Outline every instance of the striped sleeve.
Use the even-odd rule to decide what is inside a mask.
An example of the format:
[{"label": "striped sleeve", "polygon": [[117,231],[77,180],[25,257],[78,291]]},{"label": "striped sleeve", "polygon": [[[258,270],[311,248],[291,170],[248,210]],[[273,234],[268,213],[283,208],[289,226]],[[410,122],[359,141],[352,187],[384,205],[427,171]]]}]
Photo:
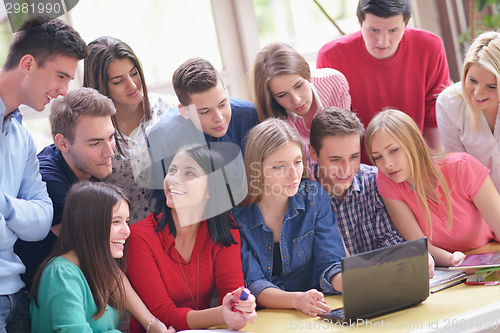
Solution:
[{"label": "striped sleeve", "polygon": [[331,107],[340,107],[351,110],[351,98],[349,92],[349,85],[344,75],[340,72],[334,69],[328,68],[313,70],[311,80],[317,92],[324,108]]}]

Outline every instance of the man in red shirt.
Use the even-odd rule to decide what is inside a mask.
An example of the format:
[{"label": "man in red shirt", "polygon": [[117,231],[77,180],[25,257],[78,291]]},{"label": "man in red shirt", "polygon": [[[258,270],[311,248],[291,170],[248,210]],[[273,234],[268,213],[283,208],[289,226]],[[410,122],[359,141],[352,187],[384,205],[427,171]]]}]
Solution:
[{"label": "man in red shirt", "polygon": [[[436,122],[435,105],[437,96],[445,87],[450,85],[449,72],[443,44],[439,37],[425,30],[407,27],[411,14],[410,0],[359,0],[357,14],[361,30],[355,33],[340,37],[324,45],[320,50],[317,57],[317,68],[335,68],[344,74],[351,88],[352,109],[366,127],[375,114],[388,107],[399,109],[412,117],[423,133],[424,137],[431,148],[439,150],[443,149]],[[372,163],[363,151],[362,163]]]}]

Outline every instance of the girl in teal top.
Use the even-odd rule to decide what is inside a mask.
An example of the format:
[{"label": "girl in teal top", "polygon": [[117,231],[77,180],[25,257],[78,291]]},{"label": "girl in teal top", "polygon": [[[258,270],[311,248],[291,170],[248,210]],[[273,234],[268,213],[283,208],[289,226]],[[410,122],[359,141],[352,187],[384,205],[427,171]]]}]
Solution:
[{"label": "girl in teal top", "polygon": [[167,328],[149,312],[130,285],[121,268],[121,263],[125,250],[125,241],[131,233],[128,226],[129,214],[129,202],[121,190],[113,185],[85,181],[75,184],[68,193],[62,217],[62,230],[54,249],[50,256],[41,266],[34,279],[31,304],[32,332],[121,332],[117,329],[120,319],[120,315],[125,309],[131,312],[149,332],[171,333],[176,331]]}]

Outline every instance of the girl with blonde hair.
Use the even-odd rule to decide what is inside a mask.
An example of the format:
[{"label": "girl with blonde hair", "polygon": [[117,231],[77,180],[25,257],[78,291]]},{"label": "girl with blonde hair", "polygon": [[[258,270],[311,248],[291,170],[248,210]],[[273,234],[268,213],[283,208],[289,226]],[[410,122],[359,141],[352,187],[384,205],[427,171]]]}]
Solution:
[{"label": "girl with blonde hair", "polygon": [[349,94],[349,85],[344,75],[335,69],[328,68],[311,71],[307,62],[300,54],[287,44],[276,42],[264,47],[256,57],[250,76],[250,85],[252,97],[257,110],[260,122],[272,117],[286,119],[290,125],[296,129],[303,143],[307,165],[312,173],[315,162],[310,157],[308,145],[312,120],[317,113],[328,107],[338,107],[350,109],[351,105],[351,98]]},{"label": "girl with blonde hair", "polygon": [[430,149],[425,142],[415,122],[407,115],[401,111],[389,109],[381,112],[374,117],[367,127],[365,143],[368,154],[379,169],[377,177],[377,186],[393,223],[404,238],[410,240],[427,236],[429,243],[429,251],[435,258],[436,265],[441,266],[457,265],[464,259],[463,251],[479,248],[494,240],[498,241],[500,230],[500,197],[488,175],[489,170],[473,157],[465,153],[438,154]]},{"label": "girl with blonde hair", "polygon": [[313,316],[332,309],[325,302],[323,293],[337,293],[342,291],[340,267],[340,259],[345,256],[344,248],[330,204],[330,198],[319,183],[309,180],[303,152],[302,142],[296,131],[284,120],[271,118],[255,126],[248,134],[245,150],[245,167],[249,192],[247,197],[232,214],[240,228],[242,248],[242,266],[247,286],[257,298],[257,305],[269,308],[290,308],[300,310],[306,314]]},{"label": "girl with blonde hair", "polygon": [[436,106],[437,123],[446,151],[466,152],[477,159],[490,170],[490,176],[497,190],[500,190],[500,132],[497,128],[499,114],[500,70],[500,32],[489,31],[482,34],[473,42],[466,55],[462,73],[462,81],[454,84],[443,91],[437,99]]}]

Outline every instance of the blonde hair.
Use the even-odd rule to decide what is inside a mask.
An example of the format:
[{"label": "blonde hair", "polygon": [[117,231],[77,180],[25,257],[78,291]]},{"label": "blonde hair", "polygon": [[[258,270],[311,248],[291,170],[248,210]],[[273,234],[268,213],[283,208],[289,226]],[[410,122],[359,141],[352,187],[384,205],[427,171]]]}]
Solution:
[{"label": "blonde hair", "polygon": [[366,130],[365,145],[368,154],[372,159],[373,162],[376,166],[376,161],[372,158],[372,139],[379,130],[384,130],[392,135],[405,152],[409,161],[413,183],[413,188],[416,195],[419,200],[419,205],[423,205],[424,210],[428,224],[427,234],[429,234],[429,239],[432,240],[432,224],[430,212],[427,202],[427,197],[426,188],[432,189],[430,194],[438,198],[438,195],[431,181],[435,178],[442,188],[446,199],[448,224],[447,228],[448,232],[452,226],[452,211],[450,195],[450,187],[443,175],[435,165],[435,161],[442,159],[444,155],[433,151],[428,147],[418,127],[411,117],[403,112],[393,109],[387,109],[377,114],[370,122]]},{"label": "blonde hair", "polygon": [[491,31],[480,34],[473,42],[468,51],[464,60],[462,76],[462,96],[469,107],[466,109],[468,120],[475,129],[480,133],[479,122],[479,111],[474,107],[470,97],[467,93],[465,87],[468,72],[472,64],[480,66],[495,75],[497,82],[497,93],[500,97],[500,33],[494,31]]},{"label": "blonde hair", "polygon": [[296,130],[285,121],[277,118],[270,118],[252,128],[247,135],[245,147],[245,157],[244,159],[248,185],[248,195],[240,205],[245,206],[260,202],[263,198],[264,187],[263,172],[263,161],[281,147],[290,142],[294,142],[299,145],[302,153],[302,158],[303,168],[302,179],[310,179],[309,170],[306,163],[302,141]]},{"label": "blonde hair", "polygon": [[310,82],[311,76],[309,65],[305,59],[300,54],[287,44],[277,42],[266,45],[258,54],[254,62],[249,81],[249,86],[251,90],[252,99],[256,107],[260,122],[272,117],[279,118],[287,118],[287,111],[273,98],[269,89],[269,81],[277,75],[288,74],[296,74]]}]

